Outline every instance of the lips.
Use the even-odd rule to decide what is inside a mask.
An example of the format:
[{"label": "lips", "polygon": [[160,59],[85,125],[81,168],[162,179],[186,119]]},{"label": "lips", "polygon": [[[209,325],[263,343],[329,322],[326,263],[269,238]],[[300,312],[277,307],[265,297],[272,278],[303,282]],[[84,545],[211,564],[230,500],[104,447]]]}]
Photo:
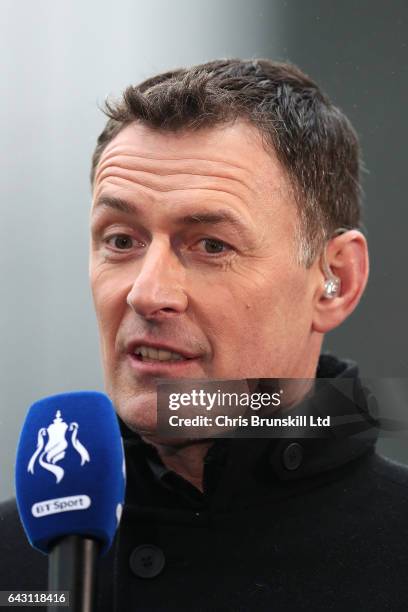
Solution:
[{"label": "lips", "polygon": [[200,356],[198,353],[194,353],[183,348],[165,343],[150,342],[142,339],[140,340],[134,340],[128,344],[127,351],[133,358],[135,358],[141,362],[160,363],[173,363],[190,360],[194,360]]}]

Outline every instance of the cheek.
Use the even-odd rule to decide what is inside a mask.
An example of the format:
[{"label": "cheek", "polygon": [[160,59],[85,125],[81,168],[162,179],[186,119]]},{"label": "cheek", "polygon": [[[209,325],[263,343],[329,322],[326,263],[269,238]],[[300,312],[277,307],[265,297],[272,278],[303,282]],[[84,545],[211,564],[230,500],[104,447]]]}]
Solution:
[{"label": "cheek", "polygon": [[307,280],[304,273],[300,272],[281,278],[280,282],[272,288],[269,296],[265,300],[260,299],[254,306],[254,313],[253,320],[258,321],[257,330],[257,344],[267,351],[273,350],[277,362],[286,363],[288,359],[295,359],[298,352],[302,350],[309,337],[312,323],[312,298]]},{"label": "cheek", "polygon": [[279,272],[274,274],[258,272],[260,282],[255,281],[256,273],[244,283],[224,283],[217,286],[213,285],[210,296],[206,299],[204,311],[216,345],[223,345],[232,349],[246,347],[242,355],[253,354],[269,340],[281,346],[290,344],[292,338],[296,338],[309,324],[311,299],[308,293],[308,285],[305,272],[301,270],[283,274],[282,270],[289,270],[283,266]]},{"label": "cheek", "polygon": [[126,297],[128,293],[126,289],[127,285],[124,278],[120,279],[116,273],[114,278],[107,272],[101,272],[99,273],[91,274],[91,286],[102,346],[105,353],[114,344],[117,332],[119,326],[127,306],[126,301]]},{"label": "cheek", "polygon": [[237,283],[236,276],[231,280],[224,276],[223,282],[212,282],[210,291],[207,284],[206,292],[202,294],[202,300],[198,299],[199,292],[190,293],[191,312],[197,323],[212,345],[216,362],[224,361],[232,355],[235,362],[237,351],[243,351],[248,344],[248,339],[252,338],[256,329],[263,323],[260,319],[259,301],[260,295],[248,290],[242,283]]}]

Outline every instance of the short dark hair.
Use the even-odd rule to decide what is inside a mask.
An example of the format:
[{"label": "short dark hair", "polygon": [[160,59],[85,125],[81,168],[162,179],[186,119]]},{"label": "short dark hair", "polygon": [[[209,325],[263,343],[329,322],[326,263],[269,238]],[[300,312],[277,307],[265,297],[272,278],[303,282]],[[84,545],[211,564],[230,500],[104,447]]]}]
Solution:
[{"label": "short dark hair", "polygon": [[239,119],[245,120],[257,128],[267,149],[271,146],[288,174],[294,191],[299,217],[298,240],[300,262],[308,267],[337,228],[359,228],[361,223],[360,152],[358,138],[348,119],[321,91],[315,82],[294,65],[263,59],[246,60],[227,59],[213,61],[188,68],[179,69],[154,76],[135,86],[128,86],[119,102],[105,102],[104,111],[109,118],[105,127],[98,139],[92,160],[91,179],[93,183],[96,168],[104,148],[125,126],[137,120],[154,129],[165,131],[195,130],[229,123]]}]

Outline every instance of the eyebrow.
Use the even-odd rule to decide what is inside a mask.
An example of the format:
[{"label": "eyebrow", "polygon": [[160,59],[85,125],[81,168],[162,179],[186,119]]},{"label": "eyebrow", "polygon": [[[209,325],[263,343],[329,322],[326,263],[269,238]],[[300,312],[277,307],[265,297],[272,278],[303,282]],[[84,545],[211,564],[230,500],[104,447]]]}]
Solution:
[{"label": "eyebrow", "polygon": [[[250,238],[251,234],[247,225],[233,212],[225,209],[220,209],[209,212],[207,211],[197,211],[180,217],[174,220],[177,224],[192,225],[207,224],[211,225],[224,224],[228,224],[232,226],[246,237]],[[124,199],[105,195],[97,199],[95,203],[95,208],[103,207],[110,208],[129,215],[139,212],[137,205],[131,204]]]}]

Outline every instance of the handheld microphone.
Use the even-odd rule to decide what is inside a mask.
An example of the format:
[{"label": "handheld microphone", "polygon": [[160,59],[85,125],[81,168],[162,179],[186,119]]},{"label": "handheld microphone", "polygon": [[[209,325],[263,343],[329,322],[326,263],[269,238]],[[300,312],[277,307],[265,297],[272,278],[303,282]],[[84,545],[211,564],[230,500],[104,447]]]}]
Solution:
[{"label": "handheld microphone", "polygon": [[70,610],[83,612],[92,610],[95,590],[95,571],[97,554],[106,554],[111,545],[120,520],[125,494],[125,464],[123,448],[118,421],[112,404],[106,396],[97,392],[86,391],[56,395],[35,402],[29,410],[19,440],[16,462],[16,496],[20,517],[30,544],[35,548],[49,555],[49,590],[70,590]]}]

